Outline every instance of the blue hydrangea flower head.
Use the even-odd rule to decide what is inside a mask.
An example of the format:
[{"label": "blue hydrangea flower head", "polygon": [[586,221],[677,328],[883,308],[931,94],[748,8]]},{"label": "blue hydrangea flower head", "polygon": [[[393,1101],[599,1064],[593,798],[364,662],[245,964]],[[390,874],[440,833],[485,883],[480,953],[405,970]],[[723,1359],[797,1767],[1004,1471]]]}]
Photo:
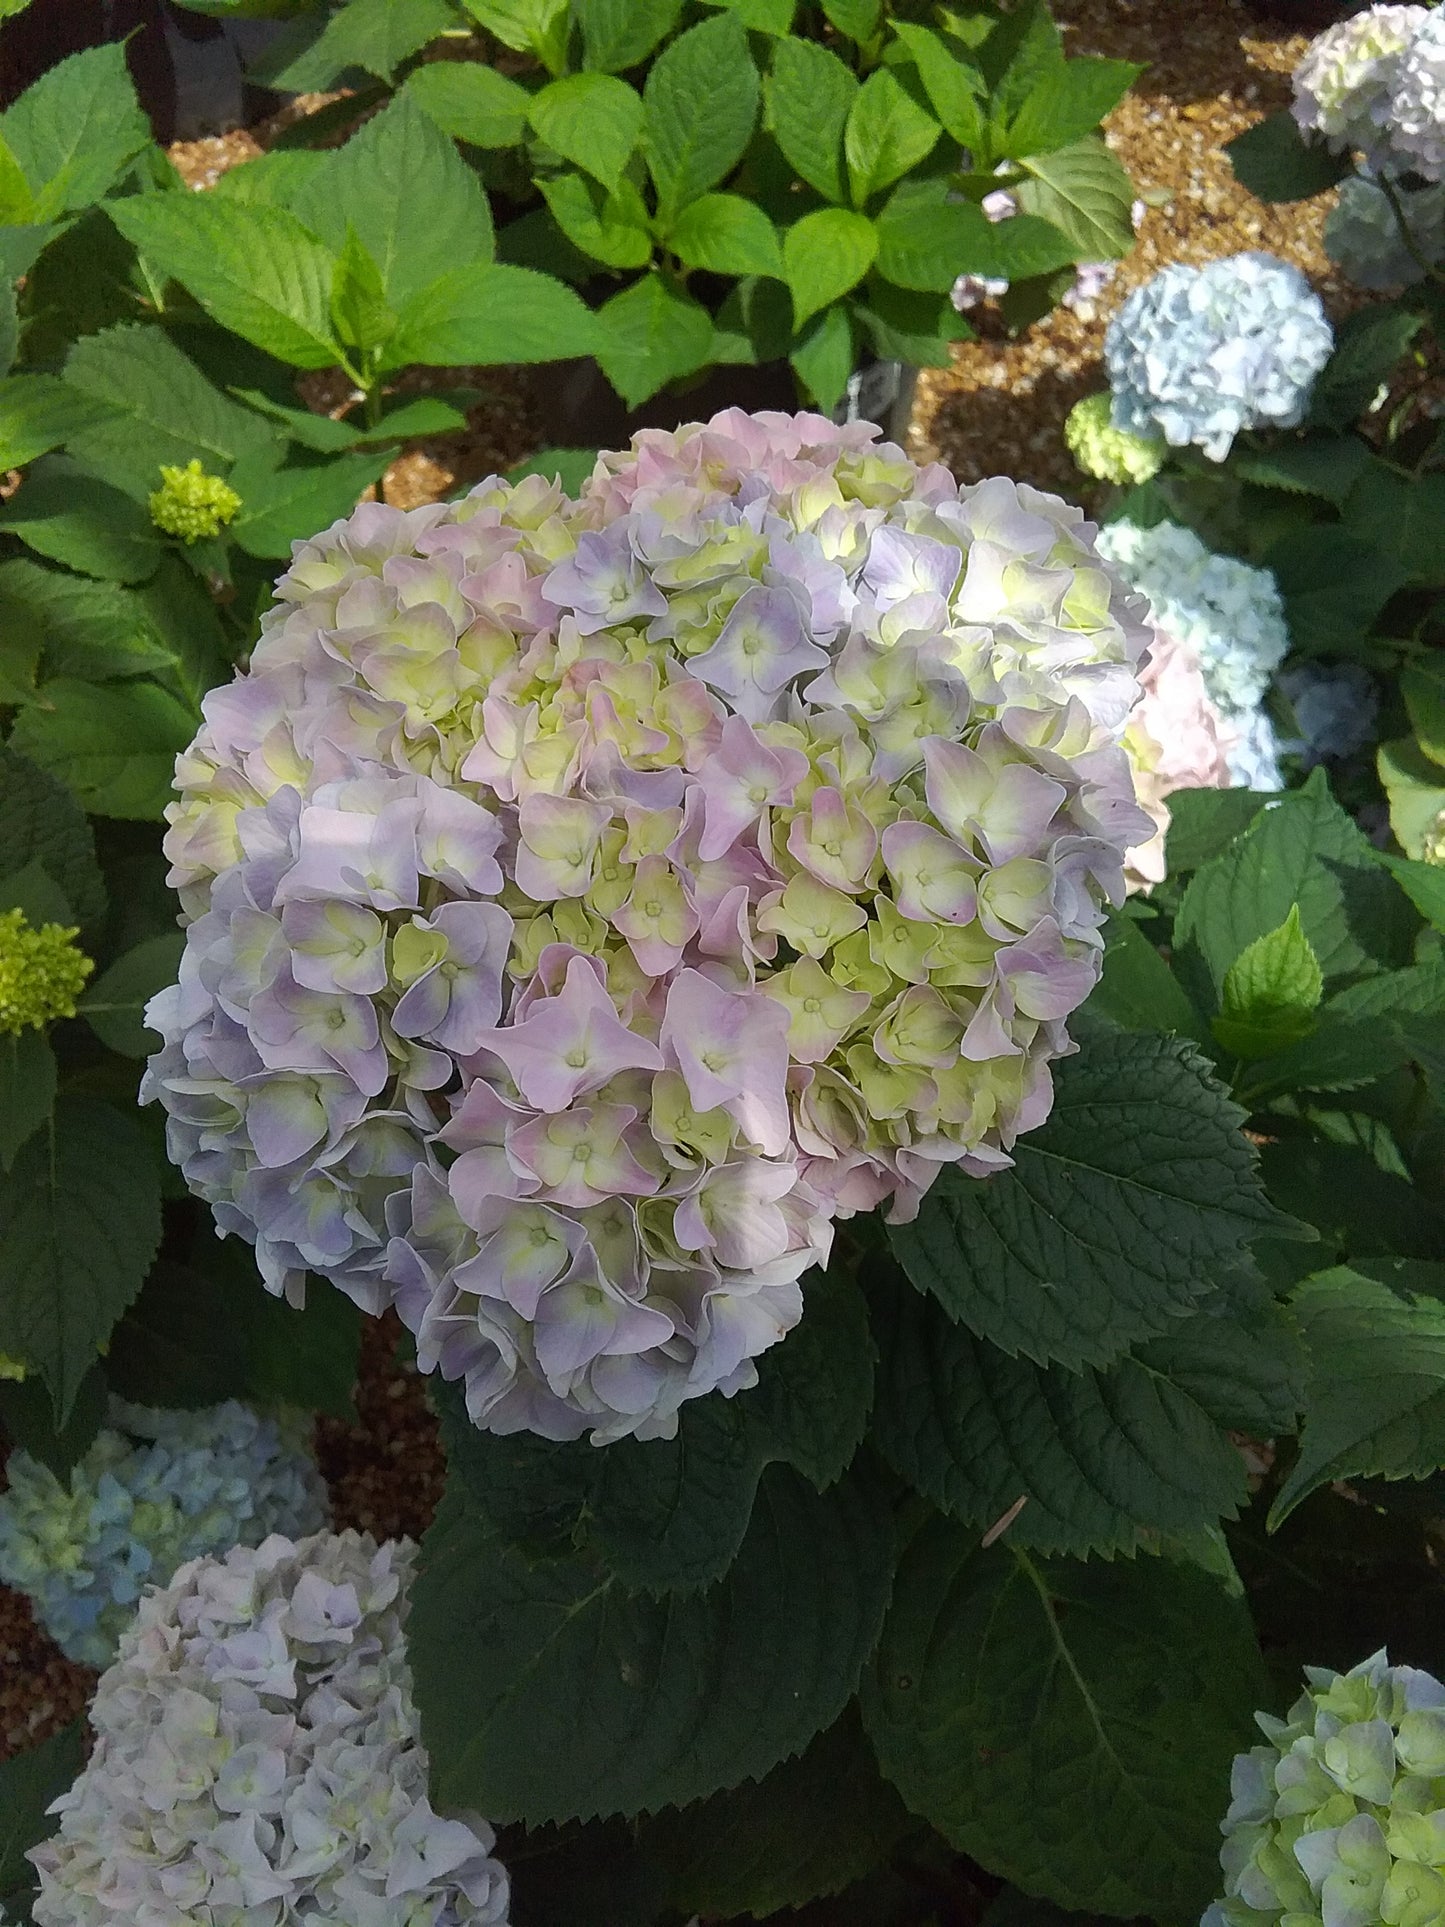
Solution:
[{"label": "blue hydrangea flower head", "polygon": [[1255,1716],[1266,1742],[1235,1758],[1231,1802],[1221,1828],[1225,1896],[1206,1912],[1201,1927],[1434,1927],[1445,1921],[1445,1686],[1428,1674],[1407,1666],[1391,1667],[1383,1650],[1345,1674],[1307,1667],[1307,1689],[1284,1720]]},{"label": "blue hydrangea flower head", "polygon": [[1225,751],[1235,785],[1261,790],[1282,787],[1274,731],[1259,707],[1273,673],[1288,652],[1289,640],[1282,600],[1272,573],[1208,550],[1193,532],[1168,521],[1146,528],[1123,519],[1101,527],[1097,546],[1134,590],[1148,598],[1156,625],[1192,648],[1199,661],[1207,692],[1230,732]]},{"label": "blue hydrangea flower head", "polygon": [[1280,676],[1278,684],[1292,707],[1301,740],[1293,746],[1309,764],[1348,757],[1374,741],[1379,711],[1379,695],[1374,679],[1362,666],[1352,663],[1324,664],[1309,662],[1294,665]]},{"label": "blue hydrangea flower head", "polygon": [[[1363,174],[1347,177],[1340,185],[1338,202],[1325,221],[1323,238],[1326,251],[1349,281],[1361,288],[1376,291],[1412,286],[1425,278],[1425,269],[1403,241],[1394,212],[1377,181]],[[1431,261],[1445,260],[1445,186],[1435,185],[1396,191],[1419,253]]]},{"label": "blue hydrangea flower head", "polygon": [[328,1515],[325,1489],[306,1445],[304,1420],[261,1416],[235,1400],[200,1411],[155,1411],[113,1400],[110,1422],[63,1481],[21,1448],[11,1454],[7,1467],[9,1490],[0,1497],[0,1579],[28,1595],[40,1622],[70,1658],[99,1667],[108,1663],[144,1587],[167,1582],[184,1561],[239,1545],[257,1545],[271,1533],[302,1534],[318,1530]]},{"label": "blue hydrangea flower head", "polygon": [[1161,433],[1171,446],[1198,445],[1211,460],[1224,460],[1237,434],[1246,428],[1298,425],[1304,416],[1314,382],[1333,350],[1333,333],[1319,298],[1298,269],[1265,253],[1247,252],[1196,267],[1175,263],[1133,292],[1109,327],[1104,351],[1113,394],[1113,426],[1143,437]]}]

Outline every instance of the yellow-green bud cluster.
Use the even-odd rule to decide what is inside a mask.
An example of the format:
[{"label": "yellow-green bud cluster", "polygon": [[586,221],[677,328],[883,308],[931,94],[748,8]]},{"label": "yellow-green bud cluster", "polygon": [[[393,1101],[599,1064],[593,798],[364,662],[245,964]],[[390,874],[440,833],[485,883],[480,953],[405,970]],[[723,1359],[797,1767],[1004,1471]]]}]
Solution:
[{"label": "yellow-green bud cluster", "polygon": [[75,1015],[77,997],[95,966],[73,943],[79,930],[51,923],[33,930],[19,908],[0,913],[0,1034],[18,1035],[26,1026],[40,1028],[57,1019]]},{"label": "yellow-green bud cluster", "polygon": [[162,486],[149,496],[149,512],[154,526],[188,544],[214,536],[233,520],[242,504],[240,496],[222,478],[207,473],[198,459],[192,458],[185,467],[161,466]]},{"label": "yellow-green bud cluster", "polygon": [[28,1368],[24,1363],[0,1352],[0,1381],[22,1382],[26,1378]]},{"label": "yellow-green bud cluster", "polygon": [[1167,447],[1162,439],[1142,437],[1114,426],[1111,419],[1111,395],[1106,391],[1083,398],[1071,411],[1065,422],[1065,443],[1083,474],[1118,485],[1139,484],[1152,478],[1162,465]]}]

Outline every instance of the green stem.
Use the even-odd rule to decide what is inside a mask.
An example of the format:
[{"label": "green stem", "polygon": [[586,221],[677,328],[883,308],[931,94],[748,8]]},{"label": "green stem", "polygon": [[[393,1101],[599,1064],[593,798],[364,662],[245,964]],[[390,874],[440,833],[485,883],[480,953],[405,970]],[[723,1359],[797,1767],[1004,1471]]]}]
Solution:
[{"label": "green stem", "polygon": [[1402,203],[1394,186],[1387,176],[1382,174],[1377,177],[1378,183],[1391,209],[1400,233],[1401,240],[1407,251],[1426,277],[1445,287],[1445,272],[1433,264],[1420,248],[1407,221]]}]

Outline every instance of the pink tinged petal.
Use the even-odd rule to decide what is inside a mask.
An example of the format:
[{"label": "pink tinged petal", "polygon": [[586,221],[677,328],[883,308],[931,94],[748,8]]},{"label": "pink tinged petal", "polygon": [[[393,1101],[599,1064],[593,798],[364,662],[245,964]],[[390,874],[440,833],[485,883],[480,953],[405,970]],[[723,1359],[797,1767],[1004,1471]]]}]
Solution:
[{"label": "pink tinged petal", "polygon": [[[326,1138],[332,1126],[325,1100],[328,1083],[336,1097],[344,1099],[348,1086],[343,1078],[327,1080],[285,1074],[260,1079],[247,1094],[246,1132],[259,1163],[272,1168],[293,1162]],[[355,1122],[355,1113],[350,1107],[344,1123]]]},{"label": "pink tinged petal", "polygon": [[716,751],[696,769],[696,781],[704,799],[704,826],[697,853],[704,862],[721,857],[766,807],[791,803],[795,785],[808,774],[808,761],[801,751],[789,748],[773,749],[761,742],[745,718],[731,715],[724,724]]},{"label": "pink tinged petal", "polygon": [[550,903],[559,897],[582,896],[590,886],[601,835],[613,818],[610,807],[580,798],[533,793],[524,797],[518,808],[519,843],[514,863],[517,886],[539,903]]},{"label": "pink tinged petal", "polygon": [[931,737],[923,743],[928,806],[945,829],[961,841],[980,840],[992,861],[1000,863],[1038,851],[1047,840],[1049,829],[1068,796],[1064,787],[1028,764],[1010,761],[999,767],[974,750],[940,737]]},{"label": "pink tinged petal", "polygon": [[650,1196],[657,1188],[657,1180],[635,1159],[623,1136],[638,1114],[628,1106],[604,1105],[593,1108],[581,1107],[561,1115],[539,1118],[514,1130],[509,1137],[509,1154],[539,1179],[548,1202],[579,1208],[599,1204],[619,1195]]},{"label": "pink tinged petal", "polygon": [[874,533],[861,577],[878,609],[885,610],[913,595],[929,594],[947,599],[957,582],[963,559],[960,549],[929,537],[914,535],[885,524]]},{"label": "pink tinged petal", "polygon": [[711,1251],[719,1264],[747,1271],[781,1257],[790,1244],[790,1227],[777,1202],[796,1187],[796,1167],[752,1159],[715,1168],[706,1174],[697,1189],[678,1206],[674,1222],[675,1235],[684,1249]]},{"label": "pink tinged petal", "polygon": [[1052,919],[1045,919],[1024,941],[1001,950],[995,963],[1001,980],[1006,984],[1018,1009],[1027,1016],[1042,1020],[1066,1018],[1090,993],[1098,979],[1101,953],[1094,950],[1084,957],[1069,956],[1057,925]]},{"label": "pink tinged petal", "polygon": [[459,1288],[480,1295],[504,1300],[525,1318],[534,1319],[541,1294],[565,1272],[582,1242],[581,1228],[558,1213],[538,1204],[514,1203],[507,1206],[497,1229],[484,1239],[478,1255],[457,1268],[454,1277]]},{"label": "pink tinged petal", "polygon": [[563,1112],[580,1095],[595,1090],[619,1072],[630,1069],[654,1071],[662,1068],[663,1059],[658,1047],[629,1029],[619,1017],[591,959],[575,954],[568,963],[564,987],[559,995],[534,1001],[524,1021],[488,1031],[478,1044],[502,1060],[527,1103],[547,1113]]},{"label": "pink tinged petal", "polygon": [[512,917],[498,904],[455,901],[441,906],[431,919],[413,919],[418,928],[439,931],[447,940],[447,954],[404,992],[392,1015],[392,1026],[401,1037],[430,1039],[444,1050],[466,1056],[479,1049],[502,1012],[502,979],[512,935]]},{"label": "pink tinged petal", "polygon": [[464,1153],[451,1167],[447,1175],[449,1187],[459,1215],[469,1224],[480,1222],[494,1199],[528,1197],[538,1189],[538,1180],[510,1156],[505,1146],[498,1144],[477,1147]]},{"label": "pink tinged petal", "polygon": [[824,883],[848,893],[860,890],[878,849],[877,832],[861,812],[849,806],[839,791],[826,785],[815,791],[809,801],[808,814],[795,817],[788,830],[787,849],[797,862]]},{"label": "pink tinged petal", "polygon": [[778,1156],[787,1148],[791,1134],[786,1095],[788,1015],[781,1005],[755,991],[731,992],[697,970],[682,970],[669,988],[661,1038],[664,1051],[681,1071],[693,1106],[699,1113],[722,1107],[745,1135],[767,1155]]},{"label": "pink tinged petal", "polygon": [[752,720],[763,720],[773,711],[775,695],[799,675],[828,666],[827,652],[809,639],[798,602],[786,589],[758,587],[747,590],[730,613],[716,641],[707,650],[689,660],[688,669],[694,676],[728,696],[740,714]]},{"label": "pink tinged petal", "polygon": [[972,921],[976,912],[976,876],[979,868],[949,837],[925,824],[903,820],[887,826],[882,835],[883,861],[894,886],[895,905],[900,915],[919,921],[964,924]]},{"label": "pink tinged petal", "polygon": [[[971,1062],[982,1062],[1001,1056],[1020,1056],[1021,1047],[1008,1028],[1007,1016],[1012,1016],[1012,1001],[1005,988],[995,987],[985,992],[967,1026],[960,1047],[960,1057]],[[1007,1015],[1000,1008],[1001,1000],[1007,1007]]]},{"label": "pink tinged petal", "polygon": [[291,901],[284,906],[280,928],[291,953],[292,974],[303,987],[324,991],[343,991],[372,996],[386,985],[385,928],[373,911],[363,905],[336,899]]},{"label": "pink tinged petal", "polygon": [[417,805],[413,797],[399,797],[376,811],[336,809],[314,803],[304,808],[299,818],[299,856],[277,886],[275,897],[278,903],[298,898],[344,897],[385,911],[416,907],[418,879],[416,843]]},{"label": "pink tinged petal", "polygon": [[661,976],[678,966],[688,941],[698,932],[699,918],[686,899],[678,876],[664,856],[647,856],[638,864],[628,900],[612,915],[611,923],[626,939],[639,967],[650,976]]},{"label": "pink tinged petal", "polygon": [[456,890],[486,895],[500,890],[504,879],[495,855],[501,836],[500,825],[492,812],[473,800],[427,779],[420,786],[421,815],[418,827],[418,856],[421,869]]}]

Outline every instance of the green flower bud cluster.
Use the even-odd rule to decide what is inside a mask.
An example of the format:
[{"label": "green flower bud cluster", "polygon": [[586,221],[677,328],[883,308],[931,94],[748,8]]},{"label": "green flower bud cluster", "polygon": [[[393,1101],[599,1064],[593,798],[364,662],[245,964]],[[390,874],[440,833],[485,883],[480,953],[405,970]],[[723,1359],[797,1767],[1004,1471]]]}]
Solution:
[{"label": "green flower bud cluster", "polygon": [[218,534],[220,529],[231,522],[242,505],[242,498],[221,478],[207,473],[198,459],[192,458],[185,467],[161,466],[162,487],[150,495],[148,506],[153,525],[189,544]]},{"label": "green flower bud cluster", "polygon": [[1141,436],[1114,426],[1111,419],[1112,399],[1107,390],[1084,398],[1075,405],[1065,421],[1065,443],[1083,474],[1118,485],[1137,484],[1151,479],[1161,468],[1167,449],[1162,438]]},{"label": "green flower bud cluster", "polygon": [[23,1382],[27,1375],[28,1368],[23,1362],[0,1352],[0,1381]]},{"label": "green flower bud cluster", "polygon": [[33,930],[19,908],[0,913],[0,1035],[18,1035],[27,1025],[39,1028],[58,1018],[74,1016],[77,997],[95,966],[73,943],[79,930],[51,923]]},{"label": "green flower bud cluster", "polygon": [[1432,864],[1445,865],[1445,810],[1441,810],[1423,835],[1420,854],[1423,860]]},{"label": "green flower bud cluster", "polygon": [[1222,1826],[1225,1897],[1207,1910],[1202,1927],[1445,1927],[1445,1687],[1429,1674],[1407,1666],[1391,1667],[1383,1650],[1345,1674],[1307,1667],[1308,1688],[1283,1721],[1259,1713],[1257,1722],[1269,1742],[1235,1758],[1231,1804]]}]

